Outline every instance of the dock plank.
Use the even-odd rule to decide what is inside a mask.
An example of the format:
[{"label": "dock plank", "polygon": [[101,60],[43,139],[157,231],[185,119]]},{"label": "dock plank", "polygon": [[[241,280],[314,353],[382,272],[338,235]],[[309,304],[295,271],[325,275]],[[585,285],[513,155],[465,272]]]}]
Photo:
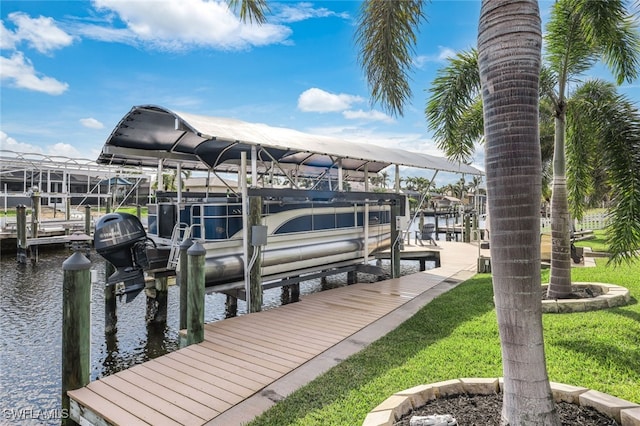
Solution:
[{"label": "dock plank", "polygon": [[266,317],[256,322],[258,324],[274,333],[274,335],[287,334],[294,336],[305,336],[312,337],[314,341],[323,344],[331,344],[335,342],[336,338],[335,334],[324,330],[318,330],[313,322],[304,322],[300,319],[296,319],[295,322],[289,321],[280,321]]},{"label": "dock plank", "polygon": [[233,347],[226,347],[218,342],[214,343],[206,340],[198,345],[198,347],[206,348],[227,356],[233,357],[273,371],[282,375],[289,371],[293,367],[288,367],[279,362],[270,360],[263,356],[257,351],[244,350],[240,351]]},{"label": "dock plank", "polygon": [[162,357],[156,358],[157,362],[164,365],[169,368],[174,368],[182,373],[190,376],[203,382],[223,389],[234,396],[231,399],[231,401],[239,399],[237,397],[245,398],[253,393],[250,388],[240,385],[220,376],[225,374],[218,368],[212,367],[210,372],[203,370],[196,365],[197,363],[188,358],[186,359],[176,352],[168,354]]},{"label": "dock plank", "polygon": [[194,377],[177,369],[182,366],[178,363],[174,363],[172,367],[168,367],[163,363],[157,362],[157,358],[147,362],[145,366],[159,374],[172,378],[184,384],[208,394],[226,403],[224,407],[221,411],[238,402],[242,398],[237,395],[223,388],[202,380],[200,378]]},{"label": "dock plank", "polygon": [[[265,377],[260,381],[260,376],[254,375],[250,378],[237,374],[236,368],[232,365],[224,365],[220,363],[209,363],[195,356],[190,352],[185,353],[183,350],[169,354],[165,359],[174,359],[189,365],[189,371],[198,374],[196,370],[202,371],[201,375],[214,376],[214,380],[218,383],[225,386],[225,388],[241,396],[249,395],[254,393],[254,389],[262,387],[270,381]],[[200,375],[197,377],[204,377]]]},{"label": "dock plank", "polygon": [[229,357],[226,359],[220,356],[214,351],[209,350],[198,345],[192,345],[182,350],[182,354],[190,357],[205,363],[219,366],[240,376],[251,379],[258,383],[262,383],[266,380],[267,382],[282,375],[272,370],[265,369],[242,360],[235,360]]},{"label": "dock plank", "polygon": [[365,312],[357,312],[351,309],[347,309],[340,306],[334,308],[331,304],[332,300],[325,301],[321,300],[314,301],[304,300],[298,304],[291,305],[291,310],[295,310],[302,314],[306,311],[309,318],[315,320],[318,325],[326,324],[330,324],[334,327],[341,327],[345,329],[351,329],[360,327],[363,322],[371,318],[376,318],[376,315],[369,315]]},{"label": "dock plank", "polygon": [[319,330],[317,324],[311,323],[300,323],[297,319],[295,323],[291,321],[287,322],[279,321],[274,321],[268,318],[264,318],[259,324],[249,324],[249,326],[262,330],[268,330],[274,336],[290,336],[293,338],[308,338],[312,339],[316,346],[326,348],[327,344],[335,343],[336,339],[335,334]]},{"label": "dock plank", "polygon": [[151,424],[125,410],[115,403],[94,392],[94,391],[86,387],[72,391],[68,391],[68,395],[79,404],[97,414],[108,422],[115,425],[148,426]]},{"label": "dock plank", "polygon": [[157,387],[164,387],[172,389],[190,399],[209,408],[217,413],[222,412],[229,408],[229,403],[217,397],[203,391],[198,388],[187,383],[181,382],[169,376],[159,374],[158,371],[148,368],[145,364],[141,364],[126,370],[137,374],[142,375],[149,380],[155,383]]},{"label": "dock plank", "polygon": [[233,336],[228,336],[223,333],[215,333],[211,330],[205,329],[205,340],[208,340],[214,343],[222,341],[236,346],[253,350],[260,352],[272,359],[275,358],[287,364],[292,368],[302,363],[308,359],[308,354],[300,353],[294,354],[289,351],[282,350],[283,348],[272,345],[264,345],[257,343],[246,341]]},{"label": "dock plank", "polygon": [[[200,402],[196,399],[192,397],[193,393],[188,391],[188,395],[183,394],[180,387],[175,387],[165,382],[158,383],[146,377],[144,377],[130,370],[124,370],[117,375],[128,382],[136,385],[158,396],[174,405],[182,408],[202,419],[209,419],[216,416],[219,412],[209,407],[206,402]],[[160,384],[165,386],[157,386]]]},{"label": "dock plank", "polygon": [[219,332],[225,332],[240,337],[244,337],[253,341],[259,340],[276,344],[286,348],[290,348],[294,350],[301,350],[306,353],[315,354],[319,351],[322,351],[325,346],[309,337],[298,335],[296,336],[289,333],[276,332],[276,330],[270,329],[263,325],[259,326],[246,327],[242,325],[237,325],[232,328],[223,326],[215,328]]},{"label": "dock plank", "polygon": [[210,345],[215,348],[226,353],[236,354],[236,356],[241,356],[246,355],[258,361],[259,365],[263,365],[261,361],[268,362],[275,370],[276,366],[280,366],[278,371],[282,371],[287,372],[299,365],[300,360],[290,360],[279,356],[266,352],[262,347],[255,347],[243,346],[238,341],[233,339],[227,340],[225,336],[217,336],[205,331],[205,339],[200,345]]},{"label": "dock plank", "polygon": [[157,412],[174,421],[178,424],[188,425],[195,425],[204,423],[205,418],[201,418],[166,399],[164,399],[155,394],[148,391],[144,388],[127,381],[120,375],[112,375],[100,380],[102,383],[110,386],[118,391],[130,396],[136,400]]},{"label": "dock plank", "polygon": [[133,415],[152,425],[180,426],[179,423],[148,406],[140,402],[131,396],[124,393],[108,385],[101,380],[98,380],[90,383],[87,387],[97,394],[110,401],[114,404],[124,409]]},{"label": "dock plank", "polygon": [[216,335],[219,336],[225,335],[231,338],[235,338],[247,345],[257,345],[266,351],[270,351],[269,353],[279,354],[287,357],[290,359],[295,359],[304,361],[310,357],[315,356],[316,352],[301,346],[292,345],[287,342],[280,342],[274,341],[267,336],[247,335],[240,333],[235,333],[222,329],[216,329]]}]

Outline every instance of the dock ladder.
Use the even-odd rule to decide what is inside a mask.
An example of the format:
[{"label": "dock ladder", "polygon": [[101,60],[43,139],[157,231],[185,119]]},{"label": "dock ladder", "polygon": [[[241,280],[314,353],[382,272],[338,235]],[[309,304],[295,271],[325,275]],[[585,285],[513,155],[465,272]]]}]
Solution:
[{"label": "dock ladder", "polygon": [[171,241],[171,245],[167,268],[172,270],[176,270],[179,260],[180,250],[180,246],[185,239],[191,238],[192,232],[192,227],[187,224],[182,222],[175,225],[172,232]]}]

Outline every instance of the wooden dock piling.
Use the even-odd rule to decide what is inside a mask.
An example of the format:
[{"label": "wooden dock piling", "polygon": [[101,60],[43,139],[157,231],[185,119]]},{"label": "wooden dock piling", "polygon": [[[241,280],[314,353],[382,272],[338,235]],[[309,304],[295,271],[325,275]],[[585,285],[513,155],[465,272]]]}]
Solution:
[{"label": "wooden dock piling", "polygon": [[154,317],[152,318],[152,322],[157,324],[166,323],[167,319],[168,290],[168,279],[167,275],[162,277],[155,277],[155,295],[156,311]]},{"label": "wooden dock piling", "polygon": [[196,241],[187,251],[188,257],[188,281],[187,314],[187,345],[203,342],[204,338],[204,306],[205,284],[205,259],[206,251],[200,242]]},{"label": "wooden dock piling", "polygon": [[232,318],[237,316],[237,307],[238,309],[237,297],[234,296],[230,294],[226,294],[225,307],[225,318]]},{"label": "wooden dock piling", "polygon": [[[117,311],[116,288],[115,284],[111,285],[105,285],[104,290],[105,321],[105,334],[114,334],[117,330]],[[105,281],[115,272],[115,268],[109,261],[105,261]]]},{"label": "wooden dock piling", "polygon": [[[32,207],[31,222],[31,238],[36,239],[38,238],[39,225],[40,219],[40,201],[41,197],[39,192],[35,191],[31,196]],[[37,263],[39,251],[38,246],[34,246],[33,249],[28,248],[32,263]]]},{"label": "wooden dock piling", "polygon": [[399,216],[400,208],[399,204],[393,203],[391,206],[391,216],[390,220],[391,230],[391,266],[392,278],[398,278],[400,275],[400,246],[399,231],[396,220]]},{"label": "wooden dock piling", "polygon": [[65,199],[65,219],[66,221],[70,221],[71,217],[71,198],[67,196]]},{"label": "wooden dock piling", "polygon": [[17,235],[17,260],[19,264],[26,264],[28,255],[27,250],[26,211],[26,206],[21,204],[16,207]]},{"label": "wooden dock piling", "polygon": [[187,316],[188,294],[188,249],[192,246],[193,242],[189,237],[181,242],[179,249],[180,250],[179,257],[179,269],[177,278],[180,289],[180,306],[179,329],[183,330],[187,329]]},{"label": "wooden dock piling", "polygon": [[300,285],[301,284],[297,283],[291,285],[290,296],[290,303],[295,303],[300,301]]},{"label": "wooden dock piling", "polygon": [[[62,410],[70,410],[70,401],[67,391],[78,389],[87,385],[90,380],[90,320],[91,286],[90,261],[77,250],[68,259],[63,262],[63,309],[62,332]],[[62,419],[63,425],[76,424],[71,419]]]},{"label": "wooden dock piling", "polygon": [[285,305],[289,303],[290,303],[290,287],[289,285],[285,285],[281,287],[281,295],[280,299],[281,305]]},{"label": "wooden dock piling", "polygon": [[463,242],[468,243],[472,242],[471,241],[471,214],[469,213],[465,213],[464,216],[464,235]]},{"label": "wooden dock piling", "polygon": [[85,221],[84,230],[86,235],[90,236],[91,234],[91,206],[89,205],[85,205]]},{"label": "wooden dock piling", "polygon": [[263,295],[261,271],[261,245],[256,243],[254,235],[254,227],[262,225],[262,197],[256,196],[250,196],[249,201],[248,219],[249,223],[249,232],[248,239],[251,244],[249,244],[248,254],[249,258],[253,260],[253,263],[249,265],[249,294],[247,294],[247,312],[258,312],[262,309]]}]

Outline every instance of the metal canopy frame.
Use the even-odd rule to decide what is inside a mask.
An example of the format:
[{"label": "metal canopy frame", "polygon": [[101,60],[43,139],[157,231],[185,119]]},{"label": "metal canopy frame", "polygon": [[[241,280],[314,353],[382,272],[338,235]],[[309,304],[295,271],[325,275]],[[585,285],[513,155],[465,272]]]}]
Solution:
[{"label": "metal canopy frame", "polygon": [[165,168],[238,173],[241,168],[241,157],[243,152],[252,159],[255,173],[275,173],[280,175],[313,178],[325,176],[337,178],[344,173],[345,180],[366,180],[367,173],[377,173],[391,165],[403,166],[481,176],[483,172],[469,165],[452,162],[444,158],[404,150],[348,141],[330,137],[310,134],[284,128],[226,118],[212,117],[172,111],[159,106],[145,105],[133,107],[118,124],[107,140],[96,162],[103,164],[144,167],[158,167],[159,162]]}]

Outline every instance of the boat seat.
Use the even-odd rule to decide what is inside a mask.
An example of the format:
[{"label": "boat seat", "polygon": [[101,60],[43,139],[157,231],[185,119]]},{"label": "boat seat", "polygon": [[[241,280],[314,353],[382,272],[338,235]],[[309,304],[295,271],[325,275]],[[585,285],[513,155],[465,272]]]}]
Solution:
[{"label": "boat seat", "polygon": [[434,239],[435,224],[425,224],[422,229],[415,232],[415,238],[416,242],[423,246],[425,241],[426,242],[433,245],[438,246]]}]

